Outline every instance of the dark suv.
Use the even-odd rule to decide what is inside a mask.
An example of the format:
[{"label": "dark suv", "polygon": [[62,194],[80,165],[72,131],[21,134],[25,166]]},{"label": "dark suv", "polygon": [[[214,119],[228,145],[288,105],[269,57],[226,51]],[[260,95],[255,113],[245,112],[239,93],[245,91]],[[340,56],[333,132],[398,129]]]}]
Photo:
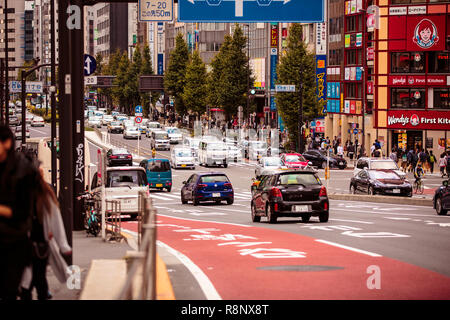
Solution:
[{"label": "dark suv", "polygon": [[270,174],[264,177],[252,195],[251,207],[252,221],[259,222],[262,216],[267,217],[269,223],[275,223],[278,217],[301,217],[303,222],[308,222],[311,216],[318,216],[321,222],[327,222],[329,217],[329,202],[326,189],[322,184],[316,173],[309,169],[304,170],[292,170]]}]

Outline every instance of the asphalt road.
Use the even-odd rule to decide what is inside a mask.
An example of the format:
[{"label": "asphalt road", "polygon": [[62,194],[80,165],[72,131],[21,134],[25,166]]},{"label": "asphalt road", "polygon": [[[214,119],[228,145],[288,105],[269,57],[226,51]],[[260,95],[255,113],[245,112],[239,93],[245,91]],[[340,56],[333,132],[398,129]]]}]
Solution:
[{"label": "asphalt road", "polygon": [[[276,224],[269,224],[263,217],[260,223],[251,223],[250,206],[251,195],[250,188],[255,166],[251,163],[232,164],[227,168],[206,168],[197,166],[195,170],[173,170],[173,192],[152,192],[153,203],[158,211],[158,239],[161,245],[158,249],[167,265],[177,299],[415,299],[450,299],[450,216],[437,216],[432,207],[371,203],[369,196],[364,203],[349,201],[330,201],[330,221],[322,224],[314,216],[309,223],[302,223],[300,219],[280,218]],[[182,206],[180,198],[181,185],[192,173],[201,171],[221,171],[227,174],[233,185],[236,200],[233,205],[202,204],[195,207],[190,203]],[[348,192],[348,184],[352,170],[332,170],[328,192]],[[432,176],[425,179],[425,186],[434,188],[440,185],[441,178]],[[120,134],[112,139],[127,144],[131,150],[138,144],[136,140],[123,140]],[[137,230],[137,222],[125,220],[122,227],[132,232]],[[378,270],[381,277],[380,283],[369,283],[372,270]],[[90,143],[91,159],[96,159],[96,147]],[[144,137],[139,144],[145,148],[149,141]],[[159,156],[169,157],[169,152],[158,152]],[[323,179],[323,172],[319,169],[319,176]]]}]

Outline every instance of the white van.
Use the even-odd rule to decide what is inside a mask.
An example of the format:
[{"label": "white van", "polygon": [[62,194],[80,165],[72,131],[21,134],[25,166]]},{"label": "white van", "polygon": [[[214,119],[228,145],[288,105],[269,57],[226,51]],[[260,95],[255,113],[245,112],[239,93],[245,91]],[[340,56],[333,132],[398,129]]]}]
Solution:
[{"label": "white van", "polygon": [[[106,194],[106,201],[111,201],[116,200],[120,202],[120,209],[122,214],[130,215],[133,219],[137,217],[139,204],[138,200],[139,192],[142,191],[148,192],[148,185],[146,172],[144,168],[138,167],[107,167],[106,172],[105,188]],[[98,193],[101,189],[101,185],[98,183],[97,172],[92,179],[91,190]],[[107,204],[106,209],[111,208],[111,204]]]},{"label": "white van", "polygon": [[166,131],[159,130],[159,131],[156,130],[151,132],[151,138],[150,142],[151,148],[155,148],[157,150],[170,150],[170,140],[168,135]]},{"label": "white van", "polygon": [[211,166],[213,165],[220,166],[222,165],[225,169],[228,166],[227,161],[228,148],[227,148],[226,144],[220,141],[207,141],[201,140],[199,147],[198,156],[198,160],[200,165]]}]

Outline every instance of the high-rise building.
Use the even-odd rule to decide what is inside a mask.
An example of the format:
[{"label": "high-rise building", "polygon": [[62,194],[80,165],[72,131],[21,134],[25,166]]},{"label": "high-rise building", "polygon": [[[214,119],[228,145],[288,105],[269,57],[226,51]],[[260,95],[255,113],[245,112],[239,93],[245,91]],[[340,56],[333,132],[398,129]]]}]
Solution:
[{"label": "high-rise building", "polygon": [[[17,78],[18,73],[18,69],[11,68],[14,66],[22,66],[25,61],[25,1],[14,1],[8,0],[7,22],[5,19],[5,0],[0,0],[0,58],[5,58],[5,42],[8,41],[8,61],[10,69],[9,72],[9,78],[13,79]],[[27,14],[27,22],[28,32],[30,31],[29,16]],[[28,54],[30,57],[30,46],[28,41]],[[27,7],[32,4],[27,2]],[[8,35],[6,40],[6,34]]]}]

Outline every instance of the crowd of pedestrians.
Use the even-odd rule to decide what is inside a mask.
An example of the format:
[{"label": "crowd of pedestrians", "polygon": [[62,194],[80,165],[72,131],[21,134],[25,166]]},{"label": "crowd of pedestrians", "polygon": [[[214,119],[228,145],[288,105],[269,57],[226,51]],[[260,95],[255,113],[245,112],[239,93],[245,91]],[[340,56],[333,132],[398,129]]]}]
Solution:
[{"label": "crowd of pedestrians", "polygon": [[0,125],[0,300],[15,300],[19,297],[27,301],[32,298],[31,291],[36,288],[38,299],[45,300],[51,298],[46,278],[47,263],[49,263],[60,281],[65,281],[67,266],[61,254],[70,254],[71,250],[67,241],[57,200],[53,190],[45,181],[42,173],[39,169],[39,163],[31,155],[14,149],[15,138],[9,127],[4,125]]}]

